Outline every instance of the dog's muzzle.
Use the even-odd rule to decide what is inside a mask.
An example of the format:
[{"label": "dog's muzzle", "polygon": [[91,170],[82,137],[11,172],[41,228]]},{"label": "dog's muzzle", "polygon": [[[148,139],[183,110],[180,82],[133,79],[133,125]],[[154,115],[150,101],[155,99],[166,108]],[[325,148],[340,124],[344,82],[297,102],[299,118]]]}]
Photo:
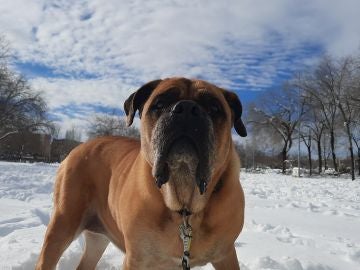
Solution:
[{"label": "dog's muzzle", "polygon": [[178,102],[171,108],[169,112],[164,112],[159,118],[153,133],[153,142],[155,157],[153,171],[156,183],[159,188],[169,180],[170,174],[170,170],[182,163],[187,164],[191,174],[194,173],[197,186],[198,186],[201,195],[205,192],[210,176],[211,157],[213,150],[214,138],[212,124],[211,120],[207,114],[196,102],[189,100],[183,100]]}]

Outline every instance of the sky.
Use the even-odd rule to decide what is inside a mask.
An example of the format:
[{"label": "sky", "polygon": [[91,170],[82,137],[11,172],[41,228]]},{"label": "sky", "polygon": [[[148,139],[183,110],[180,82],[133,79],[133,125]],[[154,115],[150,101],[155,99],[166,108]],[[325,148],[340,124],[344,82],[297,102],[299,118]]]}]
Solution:
[{"label": "sky", "polygon": [[12,63],[15,70],[24,74],[34,89],[42,91],[48,104],[50,117],[60,125],[63,133],[69,128],[76,127],[85,133],[88,121],[94,113],[115,111],[122,112],[123,101],[140,86],[150,80],[175,76],[181,76],[204,79],[237,93],[244,104],[254,101],[264,91],[277,88],[296,71],[313,66],[319,57],[325,53],[342,56],[358,52],[360,47],[360,0],[226,0],[222,1],[212,0],[124,1],[118,0],[10,0],[0,0],[0,32],[10,43],[13,56]]}]

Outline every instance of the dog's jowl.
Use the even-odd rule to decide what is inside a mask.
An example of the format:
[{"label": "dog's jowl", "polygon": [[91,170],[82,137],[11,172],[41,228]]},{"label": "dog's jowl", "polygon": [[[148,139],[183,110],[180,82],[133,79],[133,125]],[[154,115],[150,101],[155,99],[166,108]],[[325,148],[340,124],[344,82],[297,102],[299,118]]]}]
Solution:
[{"label": "dog's jowl", "polygon": [[217,269],[240,269],[234,246],[235,241],[242,229],[244,220],[244,196],[239,179],[240,162],[232,140],[232,126],[241,137],[246,136],[246,130],[241,118],[242,112],[241,102],[235,94],[204,81],[181,78],[172,78],[152,81],[142,86],[127,99],[124,105],[128,125],[132,124],[134,116],[138,110],[141,121],[141,139],[137,140],[123,137],[105,137],[94,139],[75,148],[61,164],[57,176],[54,193],[54,208],[36,269],[54,269],[61,255],[71,242],[81,233],[85,235],[86,245],[78,269],[94,269],[110,241],[125,253],[122,269],[189,269],[194,266],[210,263]]}]

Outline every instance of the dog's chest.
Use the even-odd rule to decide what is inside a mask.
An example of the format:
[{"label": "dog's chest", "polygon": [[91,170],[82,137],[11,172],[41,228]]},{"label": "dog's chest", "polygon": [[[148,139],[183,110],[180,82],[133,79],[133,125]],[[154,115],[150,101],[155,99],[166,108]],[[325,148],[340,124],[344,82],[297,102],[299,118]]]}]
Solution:
[{"label": "dog's chest", "polygon": [[[146,255],[146,264],[151,265],[157,264],[160,269],[181,269],[181,262],[183,254],[183,240],[180,238],[179,227],[175,225],[166,228],[162,231],[156,233],[152,232],[148,236],[144,238],[144,241],[141,247]],[[195,266],[204,265],[209,262],[216,260],[221,257],[223,248],[221,244],[221,240],[217,236],[206,233],[199,229],[193,231],[190,252],[190,263],[191,267]]]}]

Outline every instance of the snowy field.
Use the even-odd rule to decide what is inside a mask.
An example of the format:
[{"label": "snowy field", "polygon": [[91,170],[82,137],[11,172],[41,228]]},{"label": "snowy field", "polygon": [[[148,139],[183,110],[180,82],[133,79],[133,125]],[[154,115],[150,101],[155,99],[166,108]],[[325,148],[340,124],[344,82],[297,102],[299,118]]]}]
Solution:
[{"label": "snowy field", "polygon": [[[242,172],[241,180],[246,196],[246,218],[244,230],[235,243],[242,270],[274,269],[281,270],[360,270],[360,182],[342,178],[294,178],[290,176],[284,176],[271,172],[264,174],[251,174]],[[54,178],[58,165],[38,164],[25,164],[0,162],[0,269],[33,269],[39,252],[52,207],[52,190]],[[73,243],[60,260],[59,269],[73,269],[79,260],[84,241],[80,238]],[[114,246],[110,244],[99,264],[99,269],[120,269],[123,256]],[[212,269],[210,265],[197,269]]]}]

